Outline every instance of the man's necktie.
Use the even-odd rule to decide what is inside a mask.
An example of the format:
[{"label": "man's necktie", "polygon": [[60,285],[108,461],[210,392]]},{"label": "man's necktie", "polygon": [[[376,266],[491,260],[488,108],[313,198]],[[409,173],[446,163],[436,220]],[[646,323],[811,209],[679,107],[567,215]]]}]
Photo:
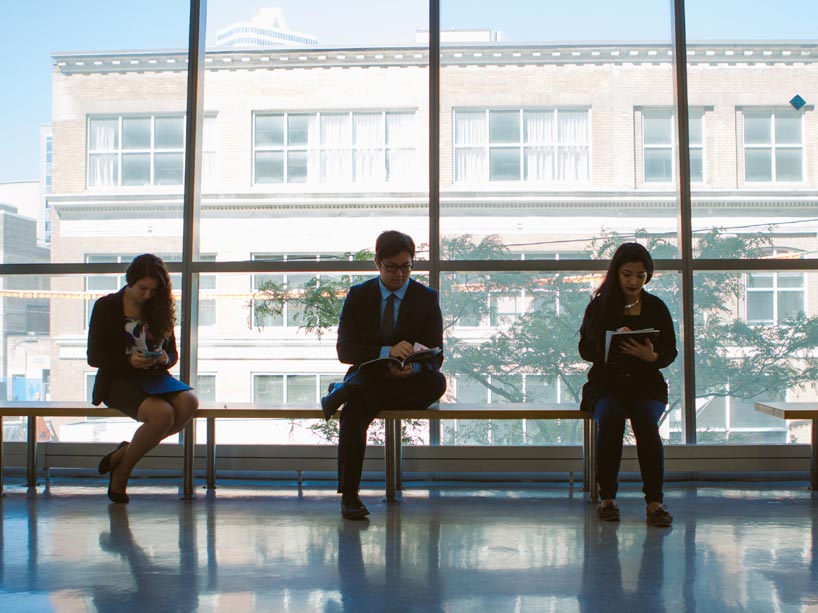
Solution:
[{"label": "man's necktie", "polygon": [[381,339],[384,344],[391,344],[391,340],[394,332],[394,294],[390,293],[386,300],[386,301],[381,324]]}]

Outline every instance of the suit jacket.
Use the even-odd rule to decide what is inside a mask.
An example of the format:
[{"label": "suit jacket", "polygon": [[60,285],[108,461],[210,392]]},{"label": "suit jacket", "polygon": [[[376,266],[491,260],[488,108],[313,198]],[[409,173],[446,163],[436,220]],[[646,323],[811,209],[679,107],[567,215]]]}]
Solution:
[{"label": "suit jacket", "polygon": [[[354,371],[361,363],[378,358],[383,343],[380,337],[380,317],[381,293],[377,277],[350,288],[343,306],[338,329],[337,351],[340,362],[352,365],[348,372]],[[428,347],[443,347],[443,327],[437,292],[411,279],[400,306],[393,344],[403,340],[413,343],[418,342]],[[439,370],[443,357],[442,353],[424,364]]]},{"label": "suit jacket", "polygon": [[168,355],[168,364],[164,366],[158,365],[147,371],[133,368],[130,364],[126,350],[125,318],[123,300],[124,286],[119,292],[107,295],[97,300],[93,307],[88,331],[87,358],[88,364],[99,369],[95,379],[92,400],[93,405],[99,405],[107,395],[113,380],[119,376],[143,377],[161,373],[168,374],[168,369],[178,361],[178,352],[173,331],[162,347]]}]

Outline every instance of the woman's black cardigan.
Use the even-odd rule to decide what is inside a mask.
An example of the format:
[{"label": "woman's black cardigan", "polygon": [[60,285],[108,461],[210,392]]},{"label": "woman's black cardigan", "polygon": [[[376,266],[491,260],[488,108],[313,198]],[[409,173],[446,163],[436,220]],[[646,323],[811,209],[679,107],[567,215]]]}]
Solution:
[{"label": "woman's black cardigan", "polygon": [[163,366],[157,365],[147,371],[133,368],[126,353],[126,344],[125,319],[123,301],[124,287],[118,292],[107,295],[97,300],[93,308],[88,330],[87,359],[89,365],[99,369],[96,375],[92,397],[92,403],[97,406],[104,400],[114,379],[119,376],[144,377],[159,374],[168,374],[168,369],[178,361],[178,352],[173,331],[162,347],[168,356],[168,363]]},{"label": "woman's black cardigan", "polygon": [[[659,298],[643,290],[641,313],[637,316],[628,316],[621,314],[606,322],[601,333],[591,329],[591,322],[597,321],[598,312],[603,304],[599,297],[593,298],[586,309],[580,331],[579,352],[582,359],[594,363],[588,374],[588,382],[583,386],[581,409],[592,412],[597,401],[605,394],[613,394],[630,399],[645,399],[656,400],[666,404],[668,400],[668,386],[660,371],[672,363],[677,356],[676,339],[672,318],[664,302]],[[627,359],[614,365],[606,365],[604,360],[605,330],[615,330],[626,325],[632,329],[635,322],[641,328],[656,328],[660,334],[654,345],[654,350],[659,356],[657,362],[649,363],[637,358]]]}]

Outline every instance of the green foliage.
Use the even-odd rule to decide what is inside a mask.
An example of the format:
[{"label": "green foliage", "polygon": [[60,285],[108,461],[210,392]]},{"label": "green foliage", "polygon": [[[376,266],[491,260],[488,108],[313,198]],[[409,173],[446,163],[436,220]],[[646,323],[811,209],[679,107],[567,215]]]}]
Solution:
[{"label": "green foliage", "polygon": [[[295,312],[294,318],[306,332],[316,334],[320,339],[327,329],[335,327],[339,319],[344,298],[350,286],[361,278],[347,275],[337,278],[327,275],[319,277],[314,276],[300,287],[290,287],[286,284],[271,280],[261,283],[258,289],[259,296],[249,305],[257,322],[263,322],[269,317],[283,317],[285,305]],[[363,250],[346,256],[353,261],[372,261],[373,253],[367,250]]]}]

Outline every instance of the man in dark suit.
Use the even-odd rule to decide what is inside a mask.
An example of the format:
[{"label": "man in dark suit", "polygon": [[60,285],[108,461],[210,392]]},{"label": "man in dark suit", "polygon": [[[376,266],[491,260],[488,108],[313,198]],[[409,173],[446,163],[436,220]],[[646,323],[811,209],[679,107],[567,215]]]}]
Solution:
[{"label": "man in dark suit", "polygon": [[369,426],[381,409],[425,409],[445,393],[446,380],[439,370],[443,360],[442,352],[433,358],[401,367],[394,363],[372,365],[359,372],[358,367],[364,362],[390,356],[403,360],[414,352],[416,343],[428,347],[443,347],[442,318],[436,291],[410,279],[415,251],[414,241],[408,235],[395,231],[385,231],[376,240],[375,261],[380,276],[350,288],[339,321],[337,348],[339,361],[351,365],[343,383],[331,383],[328,395],[321,399],[324,418],[330,419],[338,407],[345,404],[341,415],[338,454],[338,492],[342,494],[342,516],[349,519],[361,519],[370,513],[358,495]]}]

